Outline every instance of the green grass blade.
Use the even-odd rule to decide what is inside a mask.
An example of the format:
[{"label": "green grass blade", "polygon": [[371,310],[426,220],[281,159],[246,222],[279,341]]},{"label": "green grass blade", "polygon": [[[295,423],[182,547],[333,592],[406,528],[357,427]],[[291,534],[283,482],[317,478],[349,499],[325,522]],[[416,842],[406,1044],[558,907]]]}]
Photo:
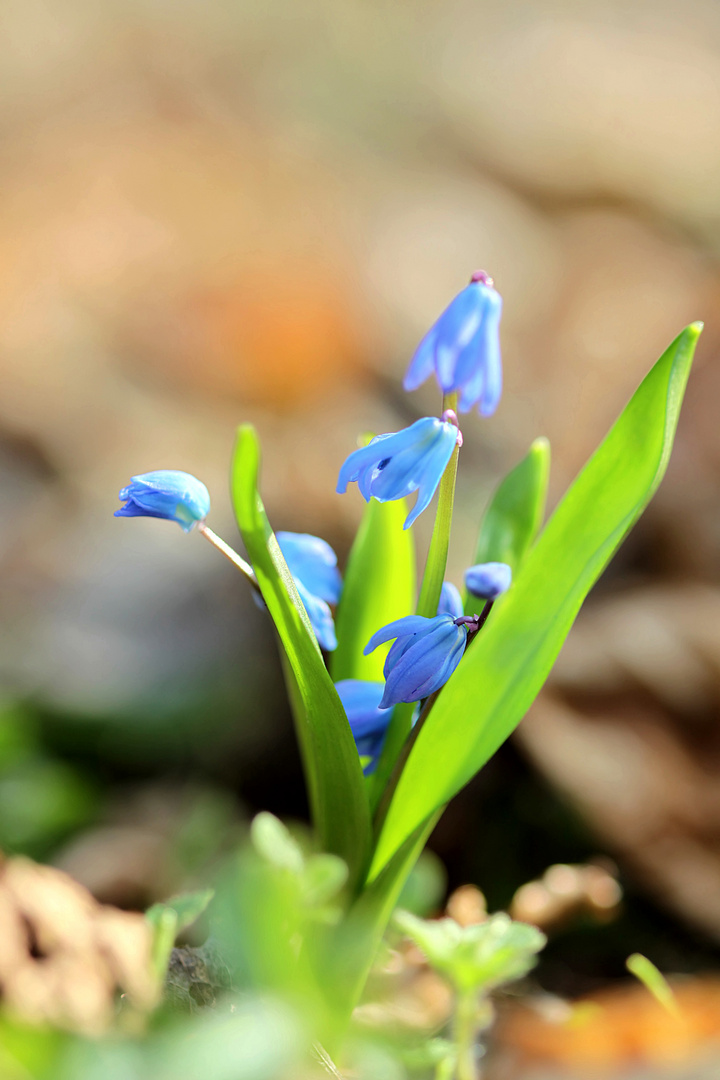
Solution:
[{"label": "green grass blade", "polygon": [[671,987],[665,977],[653,963],[642,954],[634,953],[626,959],[626,967],[647,989],[664,1008],[674,1017],[678,1017],[680,1013],[677,999]]},{"label": "green grass blade", "polygon": [[231,484],[233,503],[239,527],[263,596],[280,638],[290,675],[289,686],[307,781],[313,818],[323,848],[344,858],[354,880],[366,862],[370,841],[370,815],[359,758],[345,712],[324,663],[308,618],[268,520],[257,488],[260,456],[257,434],[251,424],[239,427],[232,467]]},{"label": "green grass blade", "polygon": [[383,682],[383,664],[391,643],[381,647],[367,657],[363,656],[363,650],[372,635],[382,626],[412,613],[414,609],[416,588],[414,539],[412,529],[402,530],[407,511],[405,499],[383,504],[372,498],[366,508],[348,559],[343,590],[336,618],[337,650],[330,656],[330,669],[334,682],[350,678]]},{"label": "green grass blade", "polygon": [[371,880],[427,816],[447,803],[487,761],[525,715],[547,677],[584,598],[656,490],[667,466],[694,349],[703,325],[694,323],[679,335],[644,380],[616,423],[569,489],[534,546],[530,549],[507,597],[470,648],[442,692],[417,739],[399,781],[377,845],[370,875]]}]

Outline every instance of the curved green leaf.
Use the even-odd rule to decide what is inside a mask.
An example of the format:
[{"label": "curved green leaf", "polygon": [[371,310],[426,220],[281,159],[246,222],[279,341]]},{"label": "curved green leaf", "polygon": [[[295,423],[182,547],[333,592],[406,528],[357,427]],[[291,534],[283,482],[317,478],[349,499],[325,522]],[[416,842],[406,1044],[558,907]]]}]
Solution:
[{"label": "curved green leaf", "polygon": [[442,692],[417,739],[400,778],[378,842],[369,878],[373,879],[419,824],[456,794],[488,760],[524,716],[547,677],[585,597],[659,485],[668,462],[687,378],[702,324],[693,324],[681,333],[649,373],[605,439],[569,489],[534,546],[526,556],[512,589],[471,647]]},{"label": "curved green leaf", "polygon": [[308,786],[313,817],[323,849],[341,856],[347,861],[353,881],[366,863],[370,842],[370,815],[359,758],[345,712],[324,663],[306,612],[267,518],[257,487],[260,457],[257,435],[251,424],[239,427],[232,467],[231,486],[233,503],[239,527],[263,597],[276,627],[285,655],[285,669]]},{"label": "curved green leaf", "polygon": [[495,491],[482,519],[475,555],[475,563],[505,562],[516,572],[542,523],[546,502],[550,462],[550,445],[547,439],[540,437],[533,442],[526,456],[503,479]]},{"label": "curved green leaf", "polygon": [[348,1017],[357,1004],[380,946],[382,938],[409,875],[428,839],[440,815],[436,813],[414,831],[379,874],[359,895],[340,924],[334,928],[326,942],[322,965],[328,976],[339,1012],[345,1011]]},{"label": "curved green leaf", "polygon": [[412,529],[402,530],[407,511],[406,500],[400,500],[383,504],[372,498],[366,508],[348,559],[343,590],[336,617],[337,650],[330,656],[330,669],[334,680],[353,679],[383,681],[383,666],[390,644],[380,647],[367,657],[363,655],[363,650],[372,635],[382,626],[412,613],[415,602],[415,562],[414,539]]}]

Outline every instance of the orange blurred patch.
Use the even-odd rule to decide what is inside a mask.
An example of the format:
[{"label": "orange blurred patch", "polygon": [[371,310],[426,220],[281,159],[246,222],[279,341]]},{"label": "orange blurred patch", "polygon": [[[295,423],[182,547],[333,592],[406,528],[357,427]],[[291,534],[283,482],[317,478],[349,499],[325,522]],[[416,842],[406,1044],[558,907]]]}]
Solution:
[{"label": "orange blurred patch", "polygon": [[495,1032],[496,1045],[520,1058],[522,1063],[548,1061],[571,1070],[593,1069],[596,1076],[603,1076],[632,1063],[672,1064],[690,1061],[720,1044],[720,977],[700,977],[672,983],[679,1006],[679,1015],[675,1017],[662,1008],[643,987],[631,985],[611,989],[583,999],[571,1005],[558,1000],[540,1001],[537,1006],[517,1005],[502,1013]]},{"label": "orange blurred patch", "polygon": [[231,284],[194,297],[185,313],[192,326],[193,356],[186,355],[182,373],[186,380],[201,386],[206,391],[229,394],[240,400],[282,409],[292,407],[331,389],[359,368],[364,350],[359,315],[349,300],[350,285],[328,267],[284,264],[249,271]]}]

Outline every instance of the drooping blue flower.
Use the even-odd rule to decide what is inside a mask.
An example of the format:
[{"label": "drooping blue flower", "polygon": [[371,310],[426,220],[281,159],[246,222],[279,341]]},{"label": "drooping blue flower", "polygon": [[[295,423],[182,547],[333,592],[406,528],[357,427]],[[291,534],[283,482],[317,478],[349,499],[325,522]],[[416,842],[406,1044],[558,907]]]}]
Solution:
[{"label": "drooping blue flower", "polygon": [[458,411],[467,412],[477,404],[480,415],[487,416],[494,414],[502,393],[502,370],[499,337],[499,328],[503,300],[493,287],[492,279],[482,271],[476,271],[469,284],[451,302],[422,340],[413,357],[404,380],[405,390],[415,390],[434,372],[442,392],[459,392]]},{"label": "drooping blue flower", "polygon": [[320,538],[307,534],[299,534],[281,531],[276,534],[278,544],[286,561],[321,647],[327,651],[333,651],[337,646],[333,617],[329,605],[338,603],[342,589],[342,581],[337,566],[337,557],[329,544]]},{"label": "drooping blue flower", "polygon": [[453,583],[445,581],[443,584],[437,611],[437,615],[444,614],[449,614],[454,618],[458,618],[464,615],[464,609],[462,599],[459,591]]},{"label": "drooping blue flower", "polygon": [[346,491],[348,483],[357,481],[359,490],[367,502],[372,496],[382,503],[403,498],[418,490],[418,496],[415,505],[404,522],[404,528],[408,528],[429,504],[433,496],[460,436],[458,428],[451,422],[433,417],[425,417],[399,432],[383,434],[373,438],[369,444],[351,453],[340,469],[337,490],[340,494]]},{"label": "drooping blue flower", "polygon": [[365,656],[385,642],[396,639],[384,663],[385,687],[379,708],[384,710],[400,702],[414,702],[426,697],[444,685],[457,666],[463,654],[467,641],[467,628],[449,614],[441,614],[432,618],[409,616],[393,622],[377,631],[364,649]]},{"label": "drooping blue flower", "polygon": [[364,772],[367,776],[375,770],[391,715],[387,710],[380,710],[380,703],[384,690],[384,683],[350,679],[338,681],[335,685],[347,715],[360,757],[372,759],[364,766]]},{"label": "drooping blue flower", "polygon": [[499,562],[490,562],[483,564],[478,564],[469,568],[465,573],[465,585],[470,594],[483,600],[494,600],[509,589],[512,579],[512,571],[509,565]]},{"label": "drooping blue flower", "polygon": [[130,484],[120,490],[119,498],[126,501],[124,506],[116,511],[114,516],[127,517],[145,516],[175,521],[188,533],[197,523],[205,519],[210,509],[210,496],[204,484],[188,473],[174,470],[158,470],[132,477]]}]

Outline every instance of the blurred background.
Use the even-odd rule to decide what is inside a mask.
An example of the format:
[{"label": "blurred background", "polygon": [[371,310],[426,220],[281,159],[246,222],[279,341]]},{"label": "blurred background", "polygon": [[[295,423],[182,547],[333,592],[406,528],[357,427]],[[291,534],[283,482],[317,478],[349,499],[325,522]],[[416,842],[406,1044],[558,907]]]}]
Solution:
[{"label": "blurred background", "polygon": [[[707,320],[672,463],[654,503],[586,605],[546,691],[516,737],[447,812],[433,840],[452,885],[474,882],[497,908],[553,863],[599,860],[622,882],[623,906],[600,927],[572,920],[554,937],[538,972],[538,986],[556,995],[605,993],[623,974],[624,957],[639,948],[666,970],[696,975],[720,965],[720,449],[717,303],[720,296],[720,6],[707,0],[529,2],[344,0],[96,3],[5,0],[0,13],[0,597],[4,614],[0,634],[0,847],[56,863],[111,903],[140,908],[202,876],[255,807],[303,818],[303,787],[270,628],[237,575],[201,538],[156,520],[114,521],[118,489],[135,473],[170,467],[193,472],[211,488],[213,529],[235,543],[226,472],[237,422],[256,422],[264,446],[263,491],[274,527],[320,534],[345,558],[363,507],[357,492],[334,494],[337,469],[362,430],[388,431],[438,408],[433,385],[405,396],[400,380],[416,342],[476,267],[488,269],[505,299],[503,342],[506,390],[496,417],[467,419],[449,578],[460,584],[488,492],[540,433],[553,444],[552,505],[652,363],[687,321]],[[432,522],[420,519],[421,553]]]}]

